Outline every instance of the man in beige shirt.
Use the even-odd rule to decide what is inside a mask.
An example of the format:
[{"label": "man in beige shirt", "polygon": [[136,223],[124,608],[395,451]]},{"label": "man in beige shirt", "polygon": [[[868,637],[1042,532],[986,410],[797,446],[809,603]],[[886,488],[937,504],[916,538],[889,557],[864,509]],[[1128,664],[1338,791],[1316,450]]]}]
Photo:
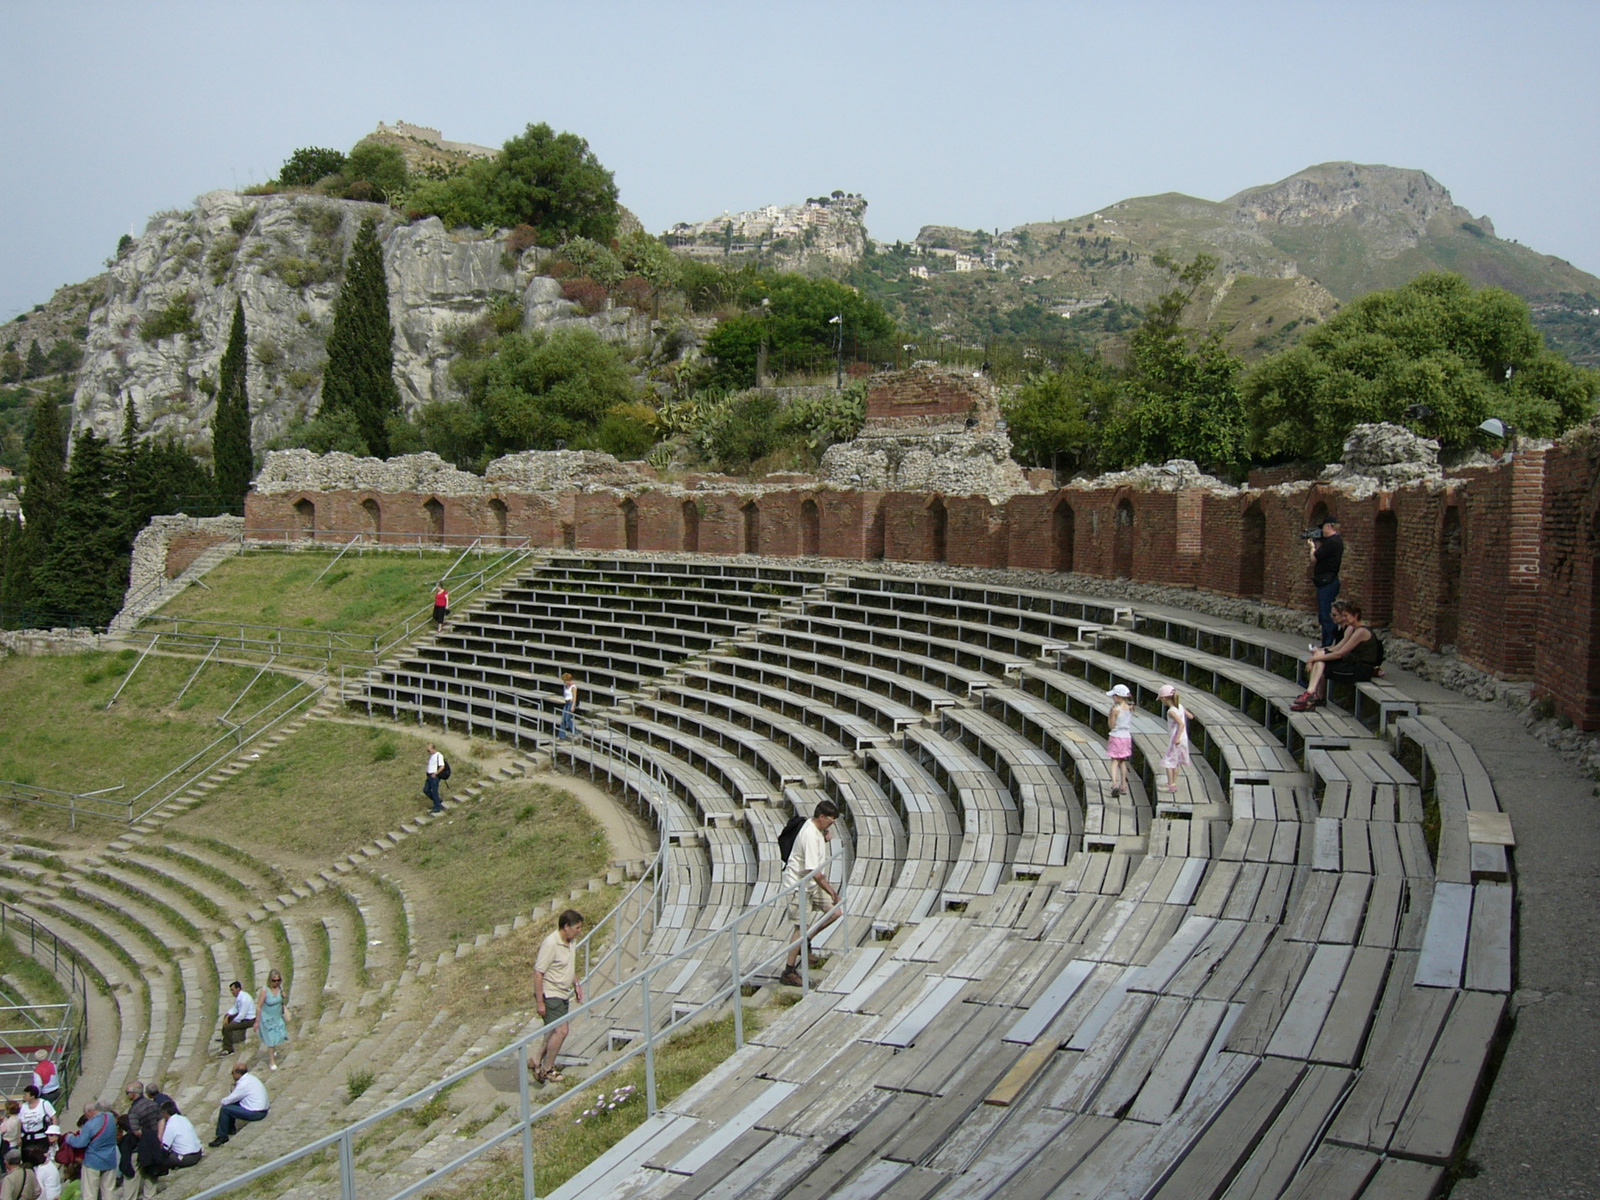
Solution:
[{"label": "man in beige shirt", "polygon": [[582,984],[576,978],[575,947],[585,921],[581,913],[569,908],[559,915],[557,929],[548,935],[541,944],[535,963],[534,982],[537,1011],[548,1029],[539,1058],[530,1060],[529,1065],[539,1082],[561,1082],[565,1078],[556,1067],[556,1059],[569,1030],[567,1016],[572,999],[583,1002]]}]

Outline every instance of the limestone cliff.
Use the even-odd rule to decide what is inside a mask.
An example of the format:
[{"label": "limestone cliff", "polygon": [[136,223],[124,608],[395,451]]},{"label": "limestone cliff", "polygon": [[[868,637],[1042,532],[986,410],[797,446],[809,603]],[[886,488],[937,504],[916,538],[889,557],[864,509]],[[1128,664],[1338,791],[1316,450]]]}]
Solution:
[{"label": "limestone cliff", "polygon": [[111,435],[121,430],[124,403],[132,399],[142,423],[159,435],[174,435],[199,448],[208,443],[215,385],[236,295],[244,300],[251,354],[247,373],[258,446],[319,406],[324,347],[347,253],[359,223],[369,214],[379,217],[395,334],[395,376],[408,411],[432,400],[450,398],[451,334],[505,296],[525,304],[525,330],[583,324],[611,340],[648,338],[649,326],[626,309],[585,317],[562,298],[559,283],[538,273],[538,250],[512,258],[498,232],[448,231],[434,218],[405,225],[383,206],[304,195],[248,196],[217,190],[200,197],[191,211],[159,214],[105,278],[105,303],[93,312],[74,404],[74,427]]}]

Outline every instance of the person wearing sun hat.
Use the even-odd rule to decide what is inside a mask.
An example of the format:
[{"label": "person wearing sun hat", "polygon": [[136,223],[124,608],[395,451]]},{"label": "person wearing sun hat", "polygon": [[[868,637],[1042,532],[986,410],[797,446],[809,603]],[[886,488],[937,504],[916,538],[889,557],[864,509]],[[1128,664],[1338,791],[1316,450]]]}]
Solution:
[{"label": "person wearing sun hat", "polygon": [[1129,688],[1124,684],[1115,684],[1106,694],[1112,702],[1108,718],[1109,731],[1107,753],[1111,763],[1112,797],[1120,796],[1128,789],[1128,763],[1132,756],[1133,704]]},{"label": "person wearing sun hat", "polygon": [[1177,792],[1177,777],[1180,769],[1190,765],[1190,745],[1187,728],[1187,714],[1181,703],[1175,685],[1167,684],[1158,689],[1158,697],[1164,706],[1169,728],[1169,745],[1161,760],[1167,774],[1167,781],[1163,788],[1168,794]]}]

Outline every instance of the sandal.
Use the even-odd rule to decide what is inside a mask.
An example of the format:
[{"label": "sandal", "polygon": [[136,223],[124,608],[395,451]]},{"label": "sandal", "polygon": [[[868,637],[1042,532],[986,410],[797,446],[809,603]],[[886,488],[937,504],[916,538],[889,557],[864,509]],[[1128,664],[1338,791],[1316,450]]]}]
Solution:
[{"label": "sandal", "polygon": [[548,1083],[555,1083],[564,1082],[564,1074],[558,1069],[553,1069],[544,1075],[542,1081]]}]

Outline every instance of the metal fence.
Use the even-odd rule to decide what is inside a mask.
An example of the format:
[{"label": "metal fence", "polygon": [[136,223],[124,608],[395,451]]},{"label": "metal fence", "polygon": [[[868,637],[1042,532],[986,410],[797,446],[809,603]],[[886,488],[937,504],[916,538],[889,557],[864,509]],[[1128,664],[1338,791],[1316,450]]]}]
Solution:
[{"label": "metal fence", "polygon": [[[61,1091],[57,1107],[63,1107],[82,1069],[82,1054],[87,1035],[89,975],[77,951],[32,918],[0,900],[0,936],[9,937],[16,948],[50,970],[67,991],[68,1001],[64,1004],[7,1006],[0,1009],[0,1027],[11,1026],[0,1034],[0,1053],[31,1060],[30,1050],[45,1048],[59,1069]],[[31,1080],[32,1063],[0,1066],[0,1093],[17,1096]]]}]

